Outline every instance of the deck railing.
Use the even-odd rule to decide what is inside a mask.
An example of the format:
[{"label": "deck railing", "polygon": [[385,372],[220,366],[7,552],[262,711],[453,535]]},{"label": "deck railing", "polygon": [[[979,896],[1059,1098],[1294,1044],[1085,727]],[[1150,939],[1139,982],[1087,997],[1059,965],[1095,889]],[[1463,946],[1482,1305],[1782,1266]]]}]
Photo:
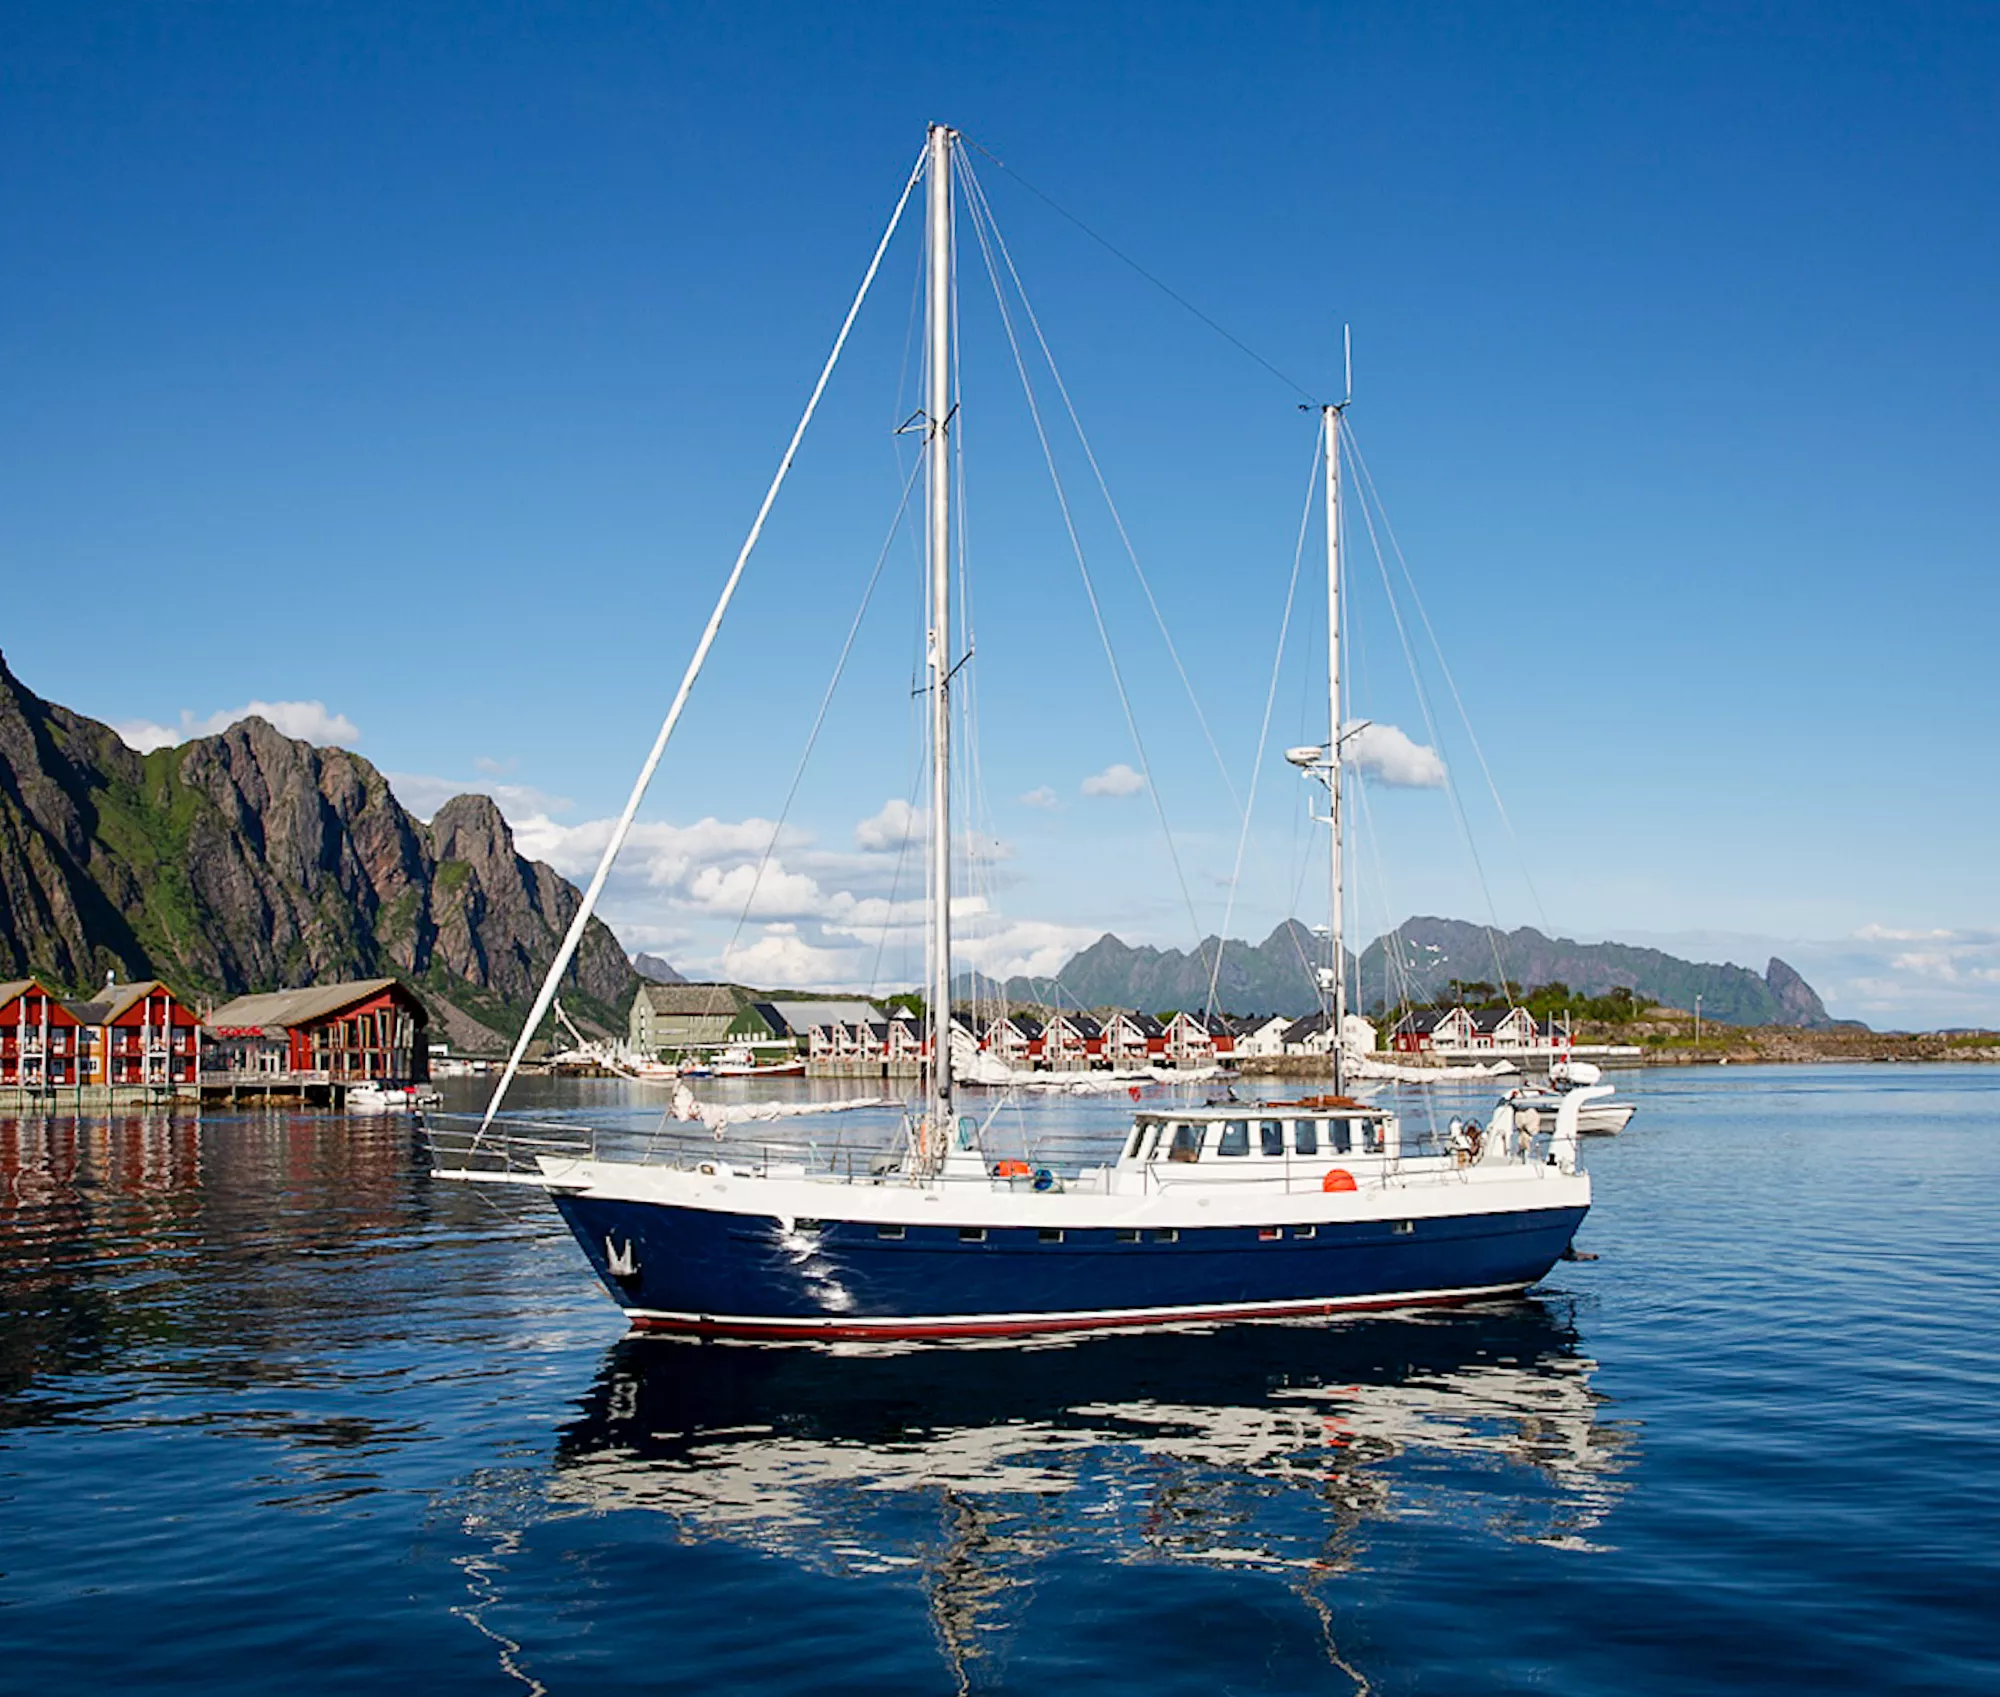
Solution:
[{"label": "deck railing", "polygon": [[[695,1169],[711,1165],[758,1177],[791,1172],[861,1181],[902,1172],[906,1144],[902,1127],[876,1116],[858,1122],[837,1116],[789,1125],[745,1122],[712,1129],[698,1122],[667,1121],[653,1126],[582,1122],[522,1115],[505,1115],[483,1130],[476,1115],[425,1114],[421,1119],[434,1170],[440,1177],[491,1182],[559,1182],[564,1164],[597,1161]],[[1067,1184],[1079,1172],[1116,1164],[1128,1134],[1120,1127],[1089,1132],[1066,1128],[1053,1137],[990,1128],[982,1153],[988,1172],[1019,1189]],[[1204,1177],[1223,1167],[1266,1181],[1282,1177],[1285,1190],[1320,1189],[1327,1160],[1352,1166],[1365,1182],[1393,1183],[1439,1166],[1464,1167],[1444,1137],[1407,1124],[1399,1151],[1387,1157],[1358,1151],[1347,1157],[1203,1157]],[[1195,1175],[1192,1168],[1141,1169],[1144,1188]],[[1546,1133],[1516,1163],[1534,1168],[1546,1159]]]},{"label": "deck railing", "polygon": [[534,1178],[544,1175],[550,1163],[603,1160],[672,1167],[720,1164],[759,1175],[782,1168],[859,1178],[898,1167],[903,1145],[900,1129],[873,1119],[863,1125],[835,1116],[791,1127],[746,1121],[713,1129],[699,1122],[666,1121],[652,1126],[567,1121],[522,1115],[503,1115],[482,1131],[478,1115],[425,1114],[421,1119],[435,1170],[440,1176],[476,1179]]}]

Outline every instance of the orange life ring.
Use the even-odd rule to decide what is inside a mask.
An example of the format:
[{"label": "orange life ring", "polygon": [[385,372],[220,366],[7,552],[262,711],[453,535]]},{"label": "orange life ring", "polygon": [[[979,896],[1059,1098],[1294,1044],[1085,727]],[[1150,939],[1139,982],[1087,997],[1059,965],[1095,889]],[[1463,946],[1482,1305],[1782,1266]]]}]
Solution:
[{"label": "orange life ring", "polygon": [[995,1163],[992,1169],[993,1176],[997,1178],[1013,1178],[1030,1176],[1032,1169],[1027,1162],[1016,1159],[1004,1159]]},{"label": "orange life ring", "polygon": [[1327,1171],[1323,1178],[1322,1189],[1325,1193],[1354,1192],[1358,1188],[1353,1175],[1345,1169],[1333,1168]]}]

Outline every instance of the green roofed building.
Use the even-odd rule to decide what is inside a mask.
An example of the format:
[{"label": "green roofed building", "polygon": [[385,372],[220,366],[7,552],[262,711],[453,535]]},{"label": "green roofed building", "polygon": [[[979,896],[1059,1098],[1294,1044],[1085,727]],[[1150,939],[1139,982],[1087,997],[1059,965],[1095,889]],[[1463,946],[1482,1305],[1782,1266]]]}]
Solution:
[{"label": "green roofed building", "polygon": [[749,1004],[750,991],[728,983],[647,984],[640,984],[628,1018],[628,1042],[638,1053],[656,1056],[718,1046],[732,1039],[732,1029]]},{"label": "green roofed building", "polygon": [[759,1049],[779,1047],[804,1053],[808,1031],[816,1025],[873,1023],[882,1019],[881,1009],[861,998],[770,998],[740,986],[725,983],[641,984],[628,1019],[628,1042],[633,1051],[653,1057],[678,1056],[740,1044]]}]

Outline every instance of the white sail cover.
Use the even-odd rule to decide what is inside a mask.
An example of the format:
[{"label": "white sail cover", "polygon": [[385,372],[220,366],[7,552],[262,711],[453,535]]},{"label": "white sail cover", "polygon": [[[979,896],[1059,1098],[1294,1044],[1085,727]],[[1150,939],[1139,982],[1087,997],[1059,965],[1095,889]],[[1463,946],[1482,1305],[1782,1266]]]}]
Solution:
[{"label": "white sail cover", "polygon": [[848,1098],[833,1101],[800,1103],[761,1102],[720,1104],[699,1102],[691,1086],[683,1082],[676,1086],[670,1108],[671,1116],[677,1120],[701,1123],[719,1132],[730,1124],[769,1122],[790,1118],[807,1117],[862,1109],[892,1107],[898,1105],[889,1097]]},{"label": "white sail cover", "polygon": [[1351,1056],[1347,1064],[1350,1075],[1406,1083],[1429,1083],[1492,1078],[1516,1073],[1519,1069],[1511,1060],[1502,1059],[1494,1062],[1430,1067],[1411,1066],[1380,1060],[1367,1056]]}]

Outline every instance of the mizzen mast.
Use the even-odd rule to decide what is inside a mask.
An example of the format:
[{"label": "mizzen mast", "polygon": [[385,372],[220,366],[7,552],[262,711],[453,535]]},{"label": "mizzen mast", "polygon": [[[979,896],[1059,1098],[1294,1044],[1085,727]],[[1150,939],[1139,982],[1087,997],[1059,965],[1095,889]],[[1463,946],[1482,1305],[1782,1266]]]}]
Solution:
[{"label": "mizzen mast", "polygon": [[933,123],[928,138],[927,315],[927,458],[928,610],[927,667],[931,714],[931,777],[928,836],[929,1008],[931,1047],[927,1112],[919,1163],[933,1171],[947,1153],[954,1112],[951,1042],[951,887],[949,758],[951,653],[950,582],[950,429],[952,421],[952,348],[953,152],[958,132]]},{"label": "mizzen mast", "polygon": [[1329,924],[1332,983],[1329,1042],[1336,1095],[1344,1092],[1344,1025],[1346,1006],[1344,943],[1343,774],[1343,710],[1341,664],[1340,458],[1338,441],[1344,402],[1323,406],[1323,442],[1325,461],[1328,611],[1328,669],[1330,726],[1326,778],[1330,796]]}]

